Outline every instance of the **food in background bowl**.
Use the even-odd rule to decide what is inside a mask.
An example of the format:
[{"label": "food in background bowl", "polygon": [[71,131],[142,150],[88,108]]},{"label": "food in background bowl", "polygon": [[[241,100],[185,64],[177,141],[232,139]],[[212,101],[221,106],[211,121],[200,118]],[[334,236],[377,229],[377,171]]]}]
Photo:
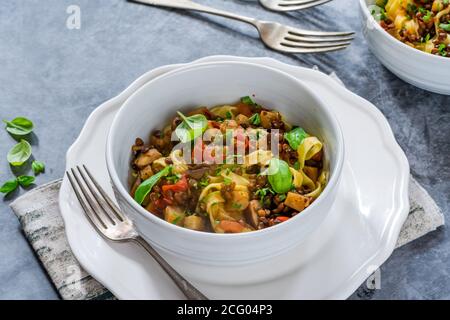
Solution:
[{"label": "food in background bowl", "polygon": [[134,180],[129,194],[146,210],[170,223],[193,230],[220,233],[239,233],[259,230],[285,222],[303,211],[318,198],[325,186],[328,173],[323,161],[323,144],[317,137],[309,135],[302,127],[293,127],[285,121],[278,111],[268,109],[254,102],[248,95],[235,104],[218,106],[211,109],[201,107],[185,114],[178,112],[167,126],[151,133],[149,144],[145,144],[141,138],[137,138],[132,148],[133,158],[131,163]]},{"label": "food in background bowl", "polygon": [[414,48],[428,53],[445,57],[450,57],[450,0],[377,0],[374,5],[368,7],[374,17],[387,32],[399,40]]}]

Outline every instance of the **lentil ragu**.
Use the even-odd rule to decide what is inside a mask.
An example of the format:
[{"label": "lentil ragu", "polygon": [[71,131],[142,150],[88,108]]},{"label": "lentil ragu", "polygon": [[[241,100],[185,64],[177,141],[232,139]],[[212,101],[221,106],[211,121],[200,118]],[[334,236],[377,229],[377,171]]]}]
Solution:
[{"label": "lentil ragu", "polygon": [[[257,104],[249,97],[243,97],[237,104],[220,106],[209,109],[205,107],[198,108],[185,115],[179,112],[165,128],[151,132],[148,144],[138,137],[132,147],[132,175],[134,180],[130,188],[130,193],[146,210],[170,223],[193,230],[221,233],[238,233],[262,229],[282,223],[299,214],[315,201],[325,186],[328,173],[323,164],[324,154],[322,142],[316,137],[309,135],[301,127],[293,127],[285,121],[280,113]],[[212,130],[214,139],[205,139],[206,133]],[[203,159],[197,159],[200,153]]]},{"label": "lentil ragu", "polygon": [[375,5],[369,7],[374,17],[386,31],[399,40],[417,49],[434,55],[438,55],[444,57],[450,57],[450,0],[377,0]]}]

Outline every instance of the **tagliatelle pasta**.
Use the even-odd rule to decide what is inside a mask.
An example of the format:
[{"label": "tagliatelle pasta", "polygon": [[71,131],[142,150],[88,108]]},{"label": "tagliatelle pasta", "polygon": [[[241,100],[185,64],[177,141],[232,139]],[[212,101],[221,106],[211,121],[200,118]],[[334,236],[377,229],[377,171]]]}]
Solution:
[{"label": "tagliatelle pasta", "polygon": [[417,49],[428,53],[445,57],[450,57],[450,0],[377,0],[375,5],[369,8],[372,12],[373,16],[379,21],[381,26],[394,37],[403,42]]},{"label": "tagliatelle pasta", "polygon": [[153,132],[148,143],[138,138],[132,147],[133,159],[131,164],[135,180],[131,187],[130,192],[137,202],[149,211],[170,223],[193,230],[220,233],[235,233],[248,232],[270,227],[288,220],[299,214],[318,198],[327,184],[328,169],[324,167],[323,144],[319,139],[299,127],[288,125],[279,112],[268,109],[256,103],[249,97],[245,97],[233,105],[218,106],[211,109],[200,107],[186,114],[179,112],[168,126]]}]

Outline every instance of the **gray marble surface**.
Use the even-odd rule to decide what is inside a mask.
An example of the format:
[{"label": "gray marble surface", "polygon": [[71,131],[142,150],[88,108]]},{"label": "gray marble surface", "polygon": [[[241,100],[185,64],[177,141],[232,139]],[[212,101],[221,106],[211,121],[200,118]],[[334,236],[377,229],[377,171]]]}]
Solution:
[{"label": "gray marble surface", "polygon": [[[400,144],[405,151],[410,162],[412,173],[433,196],[449,221],[450,167],[450,97],[433,94],[415,88],[398,79],[383,67],[368,50],[361,34],[356,0],[336,0],[328,4],[301,12],[281,14],[264,11],[255,1],[221,0],[199,0],[199,2],[265,19],[269,19],[313,29],[341,30],[354,29],[358,37],[347,51],[318,55],[283,55],[266,49],[260,42],[255,31],[246,25],[216,17],[154,8],[127,3],[123,0],[3,0],[0,12],[0,118],[11,118],[21,115],[31,118],[36,126],[33,147],[35,157],[46,162],[47,172],[37,178],[38,185],[63,176],[65,152],[77,136],[85,120],[93,109],[104,101],[117,94],[142,73],[161,65],[189,61],[208,55],[223,54],[247,56],[269,56],[294,65],[308,66],[317,65],[327,73],[334,69],[349,89],[374,103],[387,117]],[[370,291],[362,287],[350,298],[358,299],[450,299],[450,233],[445,227],[397,250],[382,267],[380,290]],[[25,191],[21,190],[0,201],[0,299],[58,299],[55,291],[22,234],[17,220],[8,207],[10,201]],[[0,182],[9,179],[12,175],[5,156],[15,141],[3,131],[0,136]],[[82,24],[80,31],[66,29],[66,8],[73,4],[80,5]]]}]

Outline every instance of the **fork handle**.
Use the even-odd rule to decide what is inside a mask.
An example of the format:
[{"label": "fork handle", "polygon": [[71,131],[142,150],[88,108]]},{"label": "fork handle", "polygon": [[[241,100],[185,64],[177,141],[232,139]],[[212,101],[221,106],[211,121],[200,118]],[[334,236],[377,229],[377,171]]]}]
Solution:
[{"label": "fork handle", "polygon": [[162,268],[171,278],[179,288],[189,300],[210,300],[204,295],[190,283],[174,269],[169,265],[163,257],[149,244],[141,237],[139,235],[138,237],[131,239],[135,242],[144,248],[158,263]]},{"label": "fork handle", "polygon": [[252,18],[217,9],[196,3],[190,0],[129,0],[131,1],[151,5],[165,7],[198,11],[229,18],[247,23],[257,27],[258,20]]}]

